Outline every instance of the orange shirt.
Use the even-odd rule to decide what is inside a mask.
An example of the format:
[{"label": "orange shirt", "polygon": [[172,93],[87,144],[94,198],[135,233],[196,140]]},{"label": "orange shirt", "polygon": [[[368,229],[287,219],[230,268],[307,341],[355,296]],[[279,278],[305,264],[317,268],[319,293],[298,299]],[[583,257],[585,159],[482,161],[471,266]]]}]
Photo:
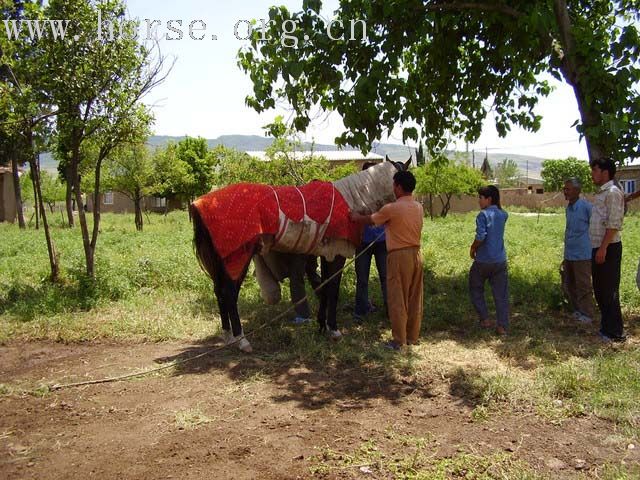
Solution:
[{"label": "orange shirt", "polygon": [[404,196],[399,198],[393,203],[388,204],[384,206],[377,212],[371,215],[371,220],[377,225],[385,225],[386,242],[387,250],[390,251],[408,247],[419,247],[421,242],[421,234],[424,214],[422,205],[415,200],[413,196]]}]

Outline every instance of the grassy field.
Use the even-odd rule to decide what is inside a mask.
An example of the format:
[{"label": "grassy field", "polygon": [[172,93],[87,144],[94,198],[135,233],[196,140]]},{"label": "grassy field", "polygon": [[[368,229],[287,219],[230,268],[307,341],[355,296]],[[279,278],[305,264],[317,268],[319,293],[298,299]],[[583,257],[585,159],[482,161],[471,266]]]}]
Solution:
[{"label": "grassy field", "polygon": [[[592,415],[614,421],[619,434],[613,441],[622,443],[640,440],[640,351],[637,346],[640,297],[634,280],[640,251],[640,216],[628,216],[625,221],[621,297],[627,329],[632,337],[625,345],[602,345],[596,337],[597,325],[585,326],[572,322],[560,293],[558,268],[561,260],[564,217],[560,215],[535,216],[512,212],[507,227],[506,239],[510,270],[512,330],[505,340],[478,329],[467,292],[468,248],[473,237],[474,213],[424,222],[423,253],[425,264],[425,315],[421,345],[405,355],[393,355],[379,346],[391,334],[383,316],[375,315],[362,326],[351,325],[349,307],[354,295],[354,273],[351,267],[343,279],[339,322],[349,334],[336,346],[318,337],[315,326],[293,327],[284,322],[258,330],[252,339],[256,356],[266,364],[254,373],[261,376],[283,364],[297,363],[308,366],[328,365],[361,370],[371,376],[400,372],[418,376],[435,373],[448,382],[452,392],[473,406],[473,420],[480,422],[500,412],[525,406],[556,423],[573,416]],[[3,251],[0,257],[0,343],[43,340],[62,342],[157,342],[176,339],[200,341],[219,333],[220,326],[210,281],[199,268],[192,249],[190,224],[184,211],[164,216],[151,216],[142,234],[135,231],[132,215],[104,215],[97,256],[97,282],[88,282],[83,273],[83,255],[78,230],[55,228],[53,234],[60,257],[64,280],[57,286],[46,282],[48,260],[42,231],[21,232],[14,225],[0,224]],[[259,328],[289,306],[287,301],[273,308],[262,305],[255,280],[249,275],[241,294],[240,308],[246,332]],[[442,463],[429,466],[434,471],[456,467]],[[374,301],[379,304],[379,290],[372,280]],[[483,463],[476,457],[467,457],[469,464]],[[332,462],[319,463],[319,470]],[[282,288],[287,300],[289,289]]]}]

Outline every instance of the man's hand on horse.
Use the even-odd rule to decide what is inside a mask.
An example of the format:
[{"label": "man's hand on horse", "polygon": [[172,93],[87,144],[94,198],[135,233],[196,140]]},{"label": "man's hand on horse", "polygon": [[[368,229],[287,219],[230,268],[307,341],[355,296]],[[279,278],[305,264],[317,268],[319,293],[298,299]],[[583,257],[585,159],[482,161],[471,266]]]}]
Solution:
[{"label": "man's hand on horse", "polygon": [[351,211],[350,214],[350,219],[354,222],[358,223],[367,224],[368,225],[373,223],[371,219],[371,215],[364,215],[357,212]]}]

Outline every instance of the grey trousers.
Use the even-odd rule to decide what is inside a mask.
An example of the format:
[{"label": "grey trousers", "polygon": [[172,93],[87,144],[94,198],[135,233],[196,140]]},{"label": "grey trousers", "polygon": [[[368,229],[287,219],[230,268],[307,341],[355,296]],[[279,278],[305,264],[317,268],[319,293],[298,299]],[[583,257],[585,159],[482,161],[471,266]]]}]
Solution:
[{"label": "grey trousers", "polygon": [[496,315],[497,325],[507,329],[509,325],[509,299],[507,263],[486,263],[474,261],[469,272],[469,287],[471,300],[474,307],[479,316],[481,321],[487,320],[489,316],[484,294],[484,290],[485,282],[488,280],[491,287],[496,309]]},{"label": "grey trousers", "polygon": [[588,260],[578,260],[576,261],[564,260],[564,278],[568,299],[573,308],[589,318],[593,319],[595,310],[593,301],[592,276],[592,263],[590,259]]}]

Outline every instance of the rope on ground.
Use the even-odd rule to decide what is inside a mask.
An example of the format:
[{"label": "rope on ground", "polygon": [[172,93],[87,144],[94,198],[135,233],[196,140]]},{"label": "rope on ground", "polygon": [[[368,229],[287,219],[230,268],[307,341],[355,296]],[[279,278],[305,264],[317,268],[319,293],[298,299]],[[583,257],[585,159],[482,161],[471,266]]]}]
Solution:
[{"label": "rope on ground", "polygon": [[[207,350],[204,352],[188,358],[172,362],[166,365],[130,374],[66,384],[55,384],[49,387],[50,391],[54,391],[68,388],[116,382],[144,376],[155,373],[184,364],[217,352],[234,345],[239,342],[244,338],[248,337],[279,320],[308,299],[306,294],[303,298],[275,317],[230,343]],[[314,289],[315,294],[335,278],[367,251],[384,235],[384,231],[372,242],[353,258],[348,261],[345,265]]]}]

